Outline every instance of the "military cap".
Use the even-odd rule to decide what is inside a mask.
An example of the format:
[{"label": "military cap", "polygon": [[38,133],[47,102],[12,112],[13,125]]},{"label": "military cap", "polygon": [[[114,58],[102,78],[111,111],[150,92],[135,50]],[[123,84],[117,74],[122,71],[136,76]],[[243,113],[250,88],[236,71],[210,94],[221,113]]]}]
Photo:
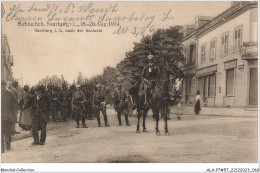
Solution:
[{"label": "military cap", "polygon": [[46,88],[42,85],[39,85],[37,88],[38,91],[42,91],[42,93],[45,89]]},{"label": "military cap", "polygon": [[99,88],[102,86],[99,84],[97,84],[96,87]]},{"label": "military cap", "polygon": [[77,83],[76,88],[80,88],[80,85],[78,84]]},{"label": "military cap", "polygon": [[152,59],[155,57],[152,55],[148,55],[147,59],[151,60]]},{"label": "military cap", "polygon": [[24,85],[24,91],[27,91],[25,92],[29,91],[29,86],[28,85]]},{"label": "military cap", "polygon": [[62,88],[65,88],[66,86],[66,84],[64,82],[62,85]]}]

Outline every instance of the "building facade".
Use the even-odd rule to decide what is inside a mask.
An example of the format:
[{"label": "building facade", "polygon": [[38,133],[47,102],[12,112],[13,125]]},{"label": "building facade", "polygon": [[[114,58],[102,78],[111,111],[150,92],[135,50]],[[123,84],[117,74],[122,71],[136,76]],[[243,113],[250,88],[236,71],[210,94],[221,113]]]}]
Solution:
[{"label": "building facade", "polygon": [[187,25],[180,31],[183,35],[183,42],[182,42],[184,49],[184,56],[187,62],[183,65],[182,69],[184,73],[185,78],[184,76],[183,87],[184,87],[183,94],[184,96],[182,101],[187,105],[193,105],[194,100],[196,91],[196,76],[195,78],[197,63],[197,58],[196,60],[197,54],[197,48],[198,44],[196,39],[197,29],[205,24],[210,21],[214,17],[198,16],[197,16],[193,25]]},{"label": "building facade", "polygon": [[[195,42],[197,51],[196,56],[196,62],[194,82],[194,91],[200,90],[203,106],[238,107],[257,106],[258,102],[258,58],[257,54],[258,42],[258,13],[257,15],[258,7],[257,2],[240,2],[232,4],[230,8],[225,11],[205,24],[199,27],[189,34],[193,37],[193,42]],[[185,45],[187,41],[184,36],[183,44]],[[185,90],[187,90],[188,86],[184,86]],[[189,71],[193,73],[194,69]]]},{"label": "building facade", "polygon": [[12,68],[11,68],[13,65],[13,56],[11,54],[8,42],[7,37],[6,35],[2,34],[1,41],[1,78],[3,81],[11,83],[13,81],[13,77]]}]

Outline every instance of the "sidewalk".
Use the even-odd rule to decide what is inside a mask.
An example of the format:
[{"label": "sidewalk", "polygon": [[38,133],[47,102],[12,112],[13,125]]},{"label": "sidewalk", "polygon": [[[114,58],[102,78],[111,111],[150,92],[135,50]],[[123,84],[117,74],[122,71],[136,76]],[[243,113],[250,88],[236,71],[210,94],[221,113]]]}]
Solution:
[{"label": "sidewalk", "polygon": [[[204,115],[209,116],[213,115],[216,116],[220,116],[237,117],[258,117],[258,110],[256,109],[252,110],[244,108],[235,108],[213,107],[201,107],[201,110],[200,115]],[[194,115],[194,107],[184,106],[182,108],[182,114],[185,115]],[[178,110],[178,107],[175,106],[171,108],[171,113],[177,114]]]}]

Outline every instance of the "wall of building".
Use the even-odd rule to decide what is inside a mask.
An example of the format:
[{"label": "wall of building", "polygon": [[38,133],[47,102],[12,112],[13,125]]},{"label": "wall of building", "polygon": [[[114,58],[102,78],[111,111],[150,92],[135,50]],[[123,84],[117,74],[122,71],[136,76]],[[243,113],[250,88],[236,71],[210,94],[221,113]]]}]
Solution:
[{"label": "wall of building", "polygon": [[[197,69],[203,69],[217,64],[216,81],[216,95],[214,99],[209,100],[211,106],[243,106],[247,105],[247,100],[248,94],[247,92],[248,88],[247,84],[249,79],[248,78],[249,69],[248,66],[248,62],[244,61],[245,68],[243,70],[239,70],[238,65],[241,61],[240,50],[234,51],[233,47],[234,45],[234,31],[235,27],[242,26],[242,42],[249,42],[251,39],[251,22],[256,20],[255,15],[257,15],[257,9],[252,9],[248,11],[231,20],[198,39],[198,64]],[[234,96],[226,96],[226,70],[234,67],[235,71]],[[228,32],[229,37],[228,42],[228,54],[225,56],[221,56],[221,38],[222,34]],[[215,38],[216,40],[216,58],[210,61],[210,41]],[[206,62],[201,64],[201,45],[206,44]]]},{"label": "wall of building", "polygon": [[[196,56],[193,63],[191,63],[189,62],[190,52],[190,45],[196,43],[196,41],[195,37],[191,37],[182,42],[183,46],[185,47],[186,53],[184,53],[185,55],[186,63],[182,69],[184,73],[183,87],[182,94],[183,96],[181,101],[187,105],[192,105],[194,104],[195,92],[194,81],[196,66]],[[191,82],[188,82],[189,81]],[[189,92],[191,93],[188,93]]]},{"label": "wall of building", "polygon": [[1,40],[2,45],[1,46],[1,74],[2,80],[6,81],[7,82],[12,82],[13,78],[12,75],[12,71],[11,66],[13,66],[13,62],[11,61],[13,61],[11,57],[11,54],[9,46],[6,35],[2,35]]}]

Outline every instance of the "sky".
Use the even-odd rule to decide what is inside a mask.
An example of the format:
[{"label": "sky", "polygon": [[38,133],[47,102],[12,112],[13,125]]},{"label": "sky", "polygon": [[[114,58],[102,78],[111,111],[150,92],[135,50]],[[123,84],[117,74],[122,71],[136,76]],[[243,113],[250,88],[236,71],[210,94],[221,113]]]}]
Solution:
[{"label": "sky", "polygon": [[[77,78],[78,73],[81,72],[86,79],[98,74],[102,74],[104,67],[109,66],[114,67],[125,57],[125,53],[132,50],[134,46],[133,42],[139,42],[142,37],[141,32],[145,29],[144,35],[151,35],[156,28],[168,28],[171,26],[180,25],[193,24],[196,16],[216,16],[231,6],[231,2],[220,1],[202,2],[177,2],[172,1],[162,2],[93,2],[91,5],[90,2],[39,2],[34,2],[2,2],[6,12],[2,19],[2,33],[7,35],[11,53],[14,59],[14,66],[12,67],[14,78],[21,81],[21,74],[23,79],[23,84],[33,85],[46,76],[51,76],[56,74],[58,76],[63,75],[65,79],[70,82]],[[105,20],[109,20],[113,22],[117,19],[121,18],[118,24],[122,27],[128,28],[127,32],[118,34],[119,26],[111,26],[107,27],[101,26],[92,27],[80,26],[63,27],[55,26],[47,26],[48,19],[52,23],[57,23],[58,17],[60,23],[64,23],[64,17],[70,17],[74,19],[78,17],[85,17],[90,14],[94,15],[91,20],[89,18],[85,23],[93,22],[97,23],[105,15]],[[28,17],[40,17],[45,26],[18,26],[18,21],[28,19]],[[77,32],[78,29],[102,29],[102,32]],[[18,7],[20,3],[20,11],[16,13],[16,18],[10,19],[15,13],[10,13],[13,6]],[[57,7],[56,21],[50,20],[52,15],[51,11],[52,7]],[[42,30],[52,30],[52,33],[48,32],[35,32],[35,29]],[[74,29],[76,32],[66,32],[65,29]],[[129,21],[130,16],[139,18],[138,19]],[[64,32],[55,32],[55,29],[59,31],[60,28]],[[164,18],[166,14],[169,14],[167,19]],[[31,20],[27,22],[34,23],[35,21]],[[110,24],[103,20],[102,23]],[[34,10],[30,10],[33,4]],[[77,20],[76,25],[81,24]],[[122,20],[124,16],[126,20]]]}]

